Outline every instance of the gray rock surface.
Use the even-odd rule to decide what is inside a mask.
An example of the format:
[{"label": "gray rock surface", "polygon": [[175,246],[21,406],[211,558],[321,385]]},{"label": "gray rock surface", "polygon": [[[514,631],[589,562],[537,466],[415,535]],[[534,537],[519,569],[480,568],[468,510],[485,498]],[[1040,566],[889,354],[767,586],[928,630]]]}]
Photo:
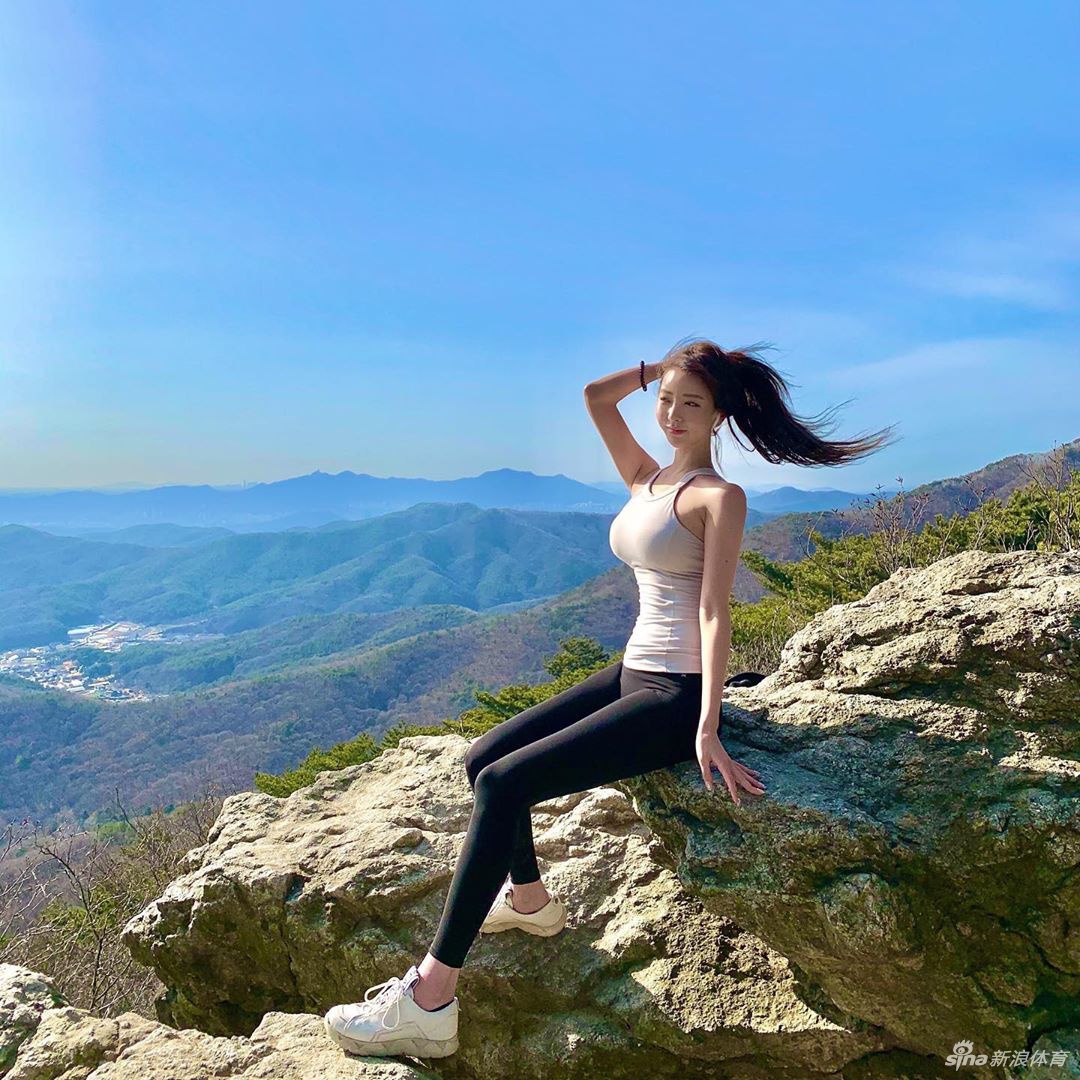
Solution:
[{"label": "gray rock surface", "polygon": [[14,1062],[20,1046],[35,1032],[44,1011],[66,1003],[49,977],[17,965],[0,963],[0,1077],[5,1077]]},{"label": "gray rock surface", "polygon": [[723,740],[732,756],[765,774],[769,797],[734,806],[673,774],[655,773],[622,784],[659,840],[658,854],[690,894],[774,946],[843,1013],[890,1031],[909,1050],[946,1056],[962,1038],[983,1049],[1012,1050],[1075,1041],[1080,1009],[1080,554],[964,552],[921,570],[900,570],[858,602],[830,607],[788,641],[778,670],[760,683],[725,695],[738,704]]},{"label": "gray rock surface", "polygon": [[[608,786],[535,806],[534,831],[545,880],[568,904],[568,927],[550,940],[514,933],[478,937],[462,972],[460,1049],[438,1066],[443,1075],[523,1078],[759,1075],[781,1077],[827,1073],[894,1044],[887,1033],[834,1013],[828,1019],[798,993],[793,973],[782,956],[731,921],[710,915],[653,856],[654,839],[623,792]],[[190,869],[127,926],[124,937],[137,957],[154,966],[169,990],[160,1006],[162,1019],[220,1034],[249,1031],[267,1010],[322,1012],[338,1001],[360,999],[365,989],[421,960],[438,923],[456,856],[471,812],[471,794],[464,771],[465,739],[451,735],[408,738],[366,764],[328,773],[285,799],[245,792],[228,798],[205,846],[189,853]]]},{"label": "gray rock surface", "polygon": [[[399,1059],[362,1058],[342,1053],[325,1035],[320,1017],[269,1012],[249,1038],[211,1036],[193,1029],[179,1031],[129,1011],[109,1020],[60,1002],[44,976],[13,965],[0,965],[0,1000],[29,1006],[20,1025],[23,1037],[6,1070],[0,1068],[5,1080],[282,1080],[423,1080],[436,1075]],[[0,1041],[13,1028],[20,1005],[10,1010],[0,1003]]]},{"label": "gray rock surface", "polygon": [[[534,831],[545,880],[569,905],[568,929],[551,940],[512,933],[477,938],[461,976],[461,1049],[428,1067],[446,1077],[537,1077],[882,1078],[956,1076],[944,1060],[960,1042],[1005,1060],[963,1071],[964,1076],[1076,1077],[1080,1066],[1080,554],[964,552],[921,570],[900,570],[861,600],[824,611],[787,643],[779,670],[756,686],[726,689],[724,742],[734,758],[762,771],[768,795],[734,806],[722,786],[708,793],[695,762],[534,806]],[[366,764],[328,773],[284,800],[249,791],[228,798],[205,844],[187,854],[183,874],[125,927],[125,942],[169,987],[157,1006],[163,1026],[130,1014],[105,1022],[53,1001],[46,981],[33,973],[0,971],[0,1047],[16,1046],[15,1080],[98,1080],[123,1076],[140,1061],[143,1080],[160,1076],[347,1077],[411,1065],[345,1056],[321,1032],[320,1014],[420,960],[436,928],[473,802],[463,769],[467,741],[450,735],[410,738]],[[1035,1063],[1019,1073],[1005,1068],[1013,1052],[1028,1049]]]}]

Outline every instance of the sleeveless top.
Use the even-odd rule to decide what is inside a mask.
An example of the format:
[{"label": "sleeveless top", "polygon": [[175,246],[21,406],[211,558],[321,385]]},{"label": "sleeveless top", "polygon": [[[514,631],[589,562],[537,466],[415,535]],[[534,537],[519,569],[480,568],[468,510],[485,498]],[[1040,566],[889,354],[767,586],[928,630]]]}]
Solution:
[{"label": "sleeveless top", "polygon": [[704,560],[704,543],[678,519],[674,507],[677,494],[693,476],[703,474],[720,475],[707,466],[686,472],[670,490],[658,494],[650,492],[653,481],[663,469],[656,470],[649,478],[645,490],[632,496],[612,521],[609,531],[609,542],[614,555],[633,569],[639,590],[639,613],[623,655],[624,666],[641,670],[679,673],[702,672],[699,610]]}]

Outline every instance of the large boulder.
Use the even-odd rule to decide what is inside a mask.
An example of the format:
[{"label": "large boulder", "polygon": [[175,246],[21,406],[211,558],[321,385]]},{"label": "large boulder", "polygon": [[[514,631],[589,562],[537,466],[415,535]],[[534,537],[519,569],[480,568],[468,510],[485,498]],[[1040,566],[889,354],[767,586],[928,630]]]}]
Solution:
[{"label": "large boulder", "polygon": [[325,1036],[321,1017],[273,1012],[266,1014],[251,1036],[215,1037],[193,1029],[179,1031],[130,1011],[113,1018],[102,1018],[65,1004],[53,990],[47,976],[11,965],[0,965],[0,1040],[16,1022],[17,1007],[7,1013],[5,1002],[24,1004],[22,1035],[6,1066],[0,1066],[0,1075],[7,1080],[210,1080],[384,1080],[433,1080],[436,1074],[395,1059],[363,1058],[345,1054]]},{"label": "large boulder", "polygon": [[[569,903],[569,926],[553,940],[512,933],[477,938],[461,976],[461,1049],[437,1065],[440,1074],[497,1078],[614,1076],[769,1077],[956,1076],[948,1054],[986,1055],[966,1074],[1004,1077],[1013,1055],[1032,1051],[1030,1076],[1076,1072],[1080,978],[1080,766],[1076,757],[1080,701],[1080,554],[966,552],[921,570],[900,570],[861,600],[824,611],[787,643],[779,670],[755,686],[725,689],[723,741],[734,757],[762,771],[768,795],[734,806],[721,785],[708,793],[695,762],[541,804],[532,811],[544,879]],[[158,1004],[160,1020],[218,1035],[249,1034],[268,1012],[319,1013],[420,960],[434,934],[473,802],[464,773],[465,740],[449,735],[405,739],[367,764],[329,773],[283,800],[248,791],[228,798],[206,844],[189,852],[182,876],[126,926],[125,941],[169,988]]]},{"label": "large boulder", "polygon": [[20,1046],[33,1035],[45,1011],[67,1003],[50,977],[17,965],[0,962],[0,1077],[5,1077],[15,1060]]},{"label": "large boulder", "polygon": [[[787,642],[778,671],[740,693],[722,739],[732,756],[761,771],[768,791],[764,799],[707,798],[679,774],[656,772],[623,784],[659,842],[654,854],[706,908],[767,940],[836,1006],[845,1027],[853,1016],[889,1031],[909,1050],[946,1057],[964,1039],[979,1053],[1067,1048],[1071,1076],[1080,1072],[1076,1050],[1080,1011],[1080,553],[970,552],[946,558],[924,569],[901,569],[858,601],[829,608]],[[1046,1060],[1052,1076],[1070,1074]]]},{"label": "large boulder", "polygon": [[[894,1042],[882,1029],[846,1018],[826,1001],[830,1016],[800,988],[785,958],[731,921],[708,913],[653,856],[654,839],[621,790],[605,787],[540,804],[533,811],[537,850],[547,884],[568,902],[568,929],[550,940],[513,932],[476,938],[460,980],[461,1020],[459,1052],[436,1065],[443,1075],[528,1078],[579,1077],[799,1077],[834,1075],[851,1062],[872,1062],[872,1075],[934,1075],[886,1053]],[[136,957],[153,966],[168,989],[158,1006],[161,1019],[217,1034],[249,1031],[271,1010],[322,1013],[334,1003],[361,999],[365,989],[421,960],[436,929],[472,805],[463,762],[468,741],[449,735],[407,738],[366,764],[321,774],[313,784],[283,799],[252,792],[229,797],[204,846],[189,853],[187,872],[126,926],[125,939]]]}]

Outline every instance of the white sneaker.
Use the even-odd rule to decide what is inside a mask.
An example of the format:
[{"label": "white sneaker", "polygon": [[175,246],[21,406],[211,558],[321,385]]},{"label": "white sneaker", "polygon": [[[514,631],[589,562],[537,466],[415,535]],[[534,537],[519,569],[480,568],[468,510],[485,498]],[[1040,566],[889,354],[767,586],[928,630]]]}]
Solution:
[{"label": "white sneaker", "polygon": [[532,913],[522,913],[512,907],[513,884],[508,880],[501,891],[480,928],[482,933],[497,933],[513,928],[517,928],[531,934],[547,937],[557,934],[564,928],[566,920],[566,909],[560,897],[552,895],[545,906]]},{"label": "white sneaker", "polygon": [[424,1058],[445,1057],[458,1050],[458,1025],[459,1003],[456,996],[444,1008],[434,1011],[423,1010],[413,999],[413,988],[419,980],[418,968],[413,964],[402,978],[394,978],[368,988],[363,1002],[335,1005],[324,1016],[324,1026],[327,1034],[337,1045],[354,1054],[379,1056],[402,1055]]}]

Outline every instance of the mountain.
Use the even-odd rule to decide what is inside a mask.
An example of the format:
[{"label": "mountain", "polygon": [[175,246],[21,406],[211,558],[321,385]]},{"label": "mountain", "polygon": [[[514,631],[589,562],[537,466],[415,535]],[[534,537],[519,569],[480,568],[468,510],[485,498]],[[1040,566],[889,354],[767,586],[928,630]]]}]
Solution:
[{"label": "mountain", "polygon": [[88,580],[106,571],[132,564],[146,557],[151,550],[142,545],[98,542],[54,535],[20,525],[0,526],[0,594]]},{"label": "mountain", "polygon": [[[106,663],[110,673],[122,687],[151,694],[185,691],[239,679],[279,673],[291,667],[355,655],[363,649],[385,645],[424,632],[460,626],[484,615],[463,606],[434,604],[374,613],[337,612],[325,615],[305,615],[288,618],[257,629],[228,634],[216,634],[208,641],[191,640],[133,643],[97,658],[98,664]],[[514,608],[522,610],[540,601],[523,601]],[[492,609],[501,613],[512,605]]]},{"label": "mountain", "polygon": [[360,520],[397,511],[419,503],[471,503],[478,507],[592,513],[616,513],[629,493],[601,491],[560,474],[545,476],[513,469],[500,469],[453,480],[375,476],[344,471],[333,475],[317,470],[305,476],[235,488],[218,488],[207,485],[174,485],[124,492],[77,491],[25,494],[0,494],[0,523],[21,524],[41,529],[88,535],[90,530],[114,530],[136,525],[163,524],[229,529],[238,532],[273,531],[297,527],[314,527],[339,519]]},{"label": "mountain", "polygon": [[[471,703],[473,690],[543,679],[542,662],[566,636],[589,636],[614,651],[624,646],[638,608],[634,578],[606,546],[610,514],[499,510],[433,501],[360,522],[336,521],[316,529],[229,535],[188,546],[159,547],[58,537],[20,526],[0,527],[0,627],[12,635],[48,629],[55,634],[103,617],[151,622],[186,618],[223,638],[176,648],[165,643],[122,651],[113,662],[137,685],[187,692],[123,703],[88,699],[0,677],[0,815],[88,813],[109,803],[114,786],[137,804],[178,799],[185,783],[202,773],[229,767],[249,784],[253,770],[279,771],[301,760],[313,745],[326,746],[363,731],[380,732],[401,719],[421,724],[454,714]],[[1050,463],[1050,453],[1005,457],[966,476],[936,481],[903,494],[921,505],[915,526],[939,513],[968,512],[991,494],[1003,499]],[[779,559],[803,558],[807,527],[832,535],[876,528],[870,508],[851,511],[787,514],[748,528],[742,547]],[[757,599],[764,590],[740,562],[733,594],[742,601]],[[1080,439],[1057,451],[1067,473],[1080,466]]]},{"label": "mountain", "polygon": [[54,527],[48,531],[55,535],[68,535],[83,539],[107,543],[126,543],[149,547],[170,547],[193,546],[234,534],[232,530],[220,527],[205,527],[177,525],[169,523],[137,525],[119,529],[81,529],[70,531]]},{"label": "mountain", "polygon": [[[773,488],[758,488],[742,485],[746,494],[749,509],[760,515],[759,520],[784,513],[845,508],[856,500],[869,497],[867,493],[856,493],[833,489],[802,489],[786,485]],[[621,481],[599,481],[591,485],[605,492],[617,493],[626,489]],[[894,494],[891,489],[885,494]]]},{"label": "mountain", "polygon": [[866,493],[857,493],[833,489],[817,489],[805,490],[790,486],[782,486],[771,491],[757,494],[752,497],[748,495],[748,505],[763,513],[774,515],[796,512],[808,512],[826,510],[846,509],[859,500],[869,497]]},{"label": "mountain", "polygon": [[617,564],[606,540],[611,514],[483,509],[469,503],[419,503],[407,509],[356,522],[337,522],[315,529],[233,534],[195,545],[162,548],[57,537],[22,526],[0,526],[0,649],[65,641],[70,627],[125,619],[144,624],[186,623],[206,632],[235,633],[299,615],[338,612],[377,612],[433,604],[456,605],[477,611],[556,595]]},{"label": "mountain", "polygon": [[548,677],[541,664],[567,636],[587,636],[614,650],[623,648],[638,610],[633,575],[622,564],[521,612],[477,615],[458,625],[451,624],[307,663],[297,663],[277,673],[224,681],[211,687],[143,701],[112,703],[0,679],[0,823],[28,816],[51,822],[66,812],[78,817],[110,805],[115,787],[129,806],[176,801],[204,776],[232,779],[235,791],[251,784],[254,770],[280,771],[300,761],[314,745],[328,746],[366,731],[377,735],[398,722],[435,723],[475,703],[474,689],[496,690],[513,682],[540,682]]},{"label": "mountain", "polygon": [[[1066,481],[1071,474],[1080,470],[1080,438],[1050,450],[1011,455],[965,474],[928,482],[903,492],[905,527],[917,530],[940,515],[968,514],[991,498],[1006,502],[1013,492],[1025,486],[1036,476],[1052,486],[1059,469]],[[813,528],[829,539],[851,534],[868,535],[881,527],[874,497],[845,509],[827,509],[782,514],[747,528],[743,548],[751,547],[771,559],[782,561],[797,561],[806,555],[808,531]],[[756,579],[747,596],[756,599],[761,594]]]},{"label": "mountain", "polygon": [[[0,522],[25,525],[59,534],[102,541],[167,546],[198,543],[231,532],[275,531],[314,527],[340,520],[355,521],[403,509],[420,502],[468,503],[487,508],[605,513],[615,514],[629,496],[621,480],[588,485],[561,475],[547,476],[503,468],[447,482],[418,478],[378,477],[346,471],[332,475],[317,470],[306,476],[240,487],[171,486],[124,491],[91,490],[26,493],[0,493]],[[770,493],[747,492],[749,505],[759,521],[781,512],[842,508],[861,496],[843,491],[806,491],[786,486]]]}]

